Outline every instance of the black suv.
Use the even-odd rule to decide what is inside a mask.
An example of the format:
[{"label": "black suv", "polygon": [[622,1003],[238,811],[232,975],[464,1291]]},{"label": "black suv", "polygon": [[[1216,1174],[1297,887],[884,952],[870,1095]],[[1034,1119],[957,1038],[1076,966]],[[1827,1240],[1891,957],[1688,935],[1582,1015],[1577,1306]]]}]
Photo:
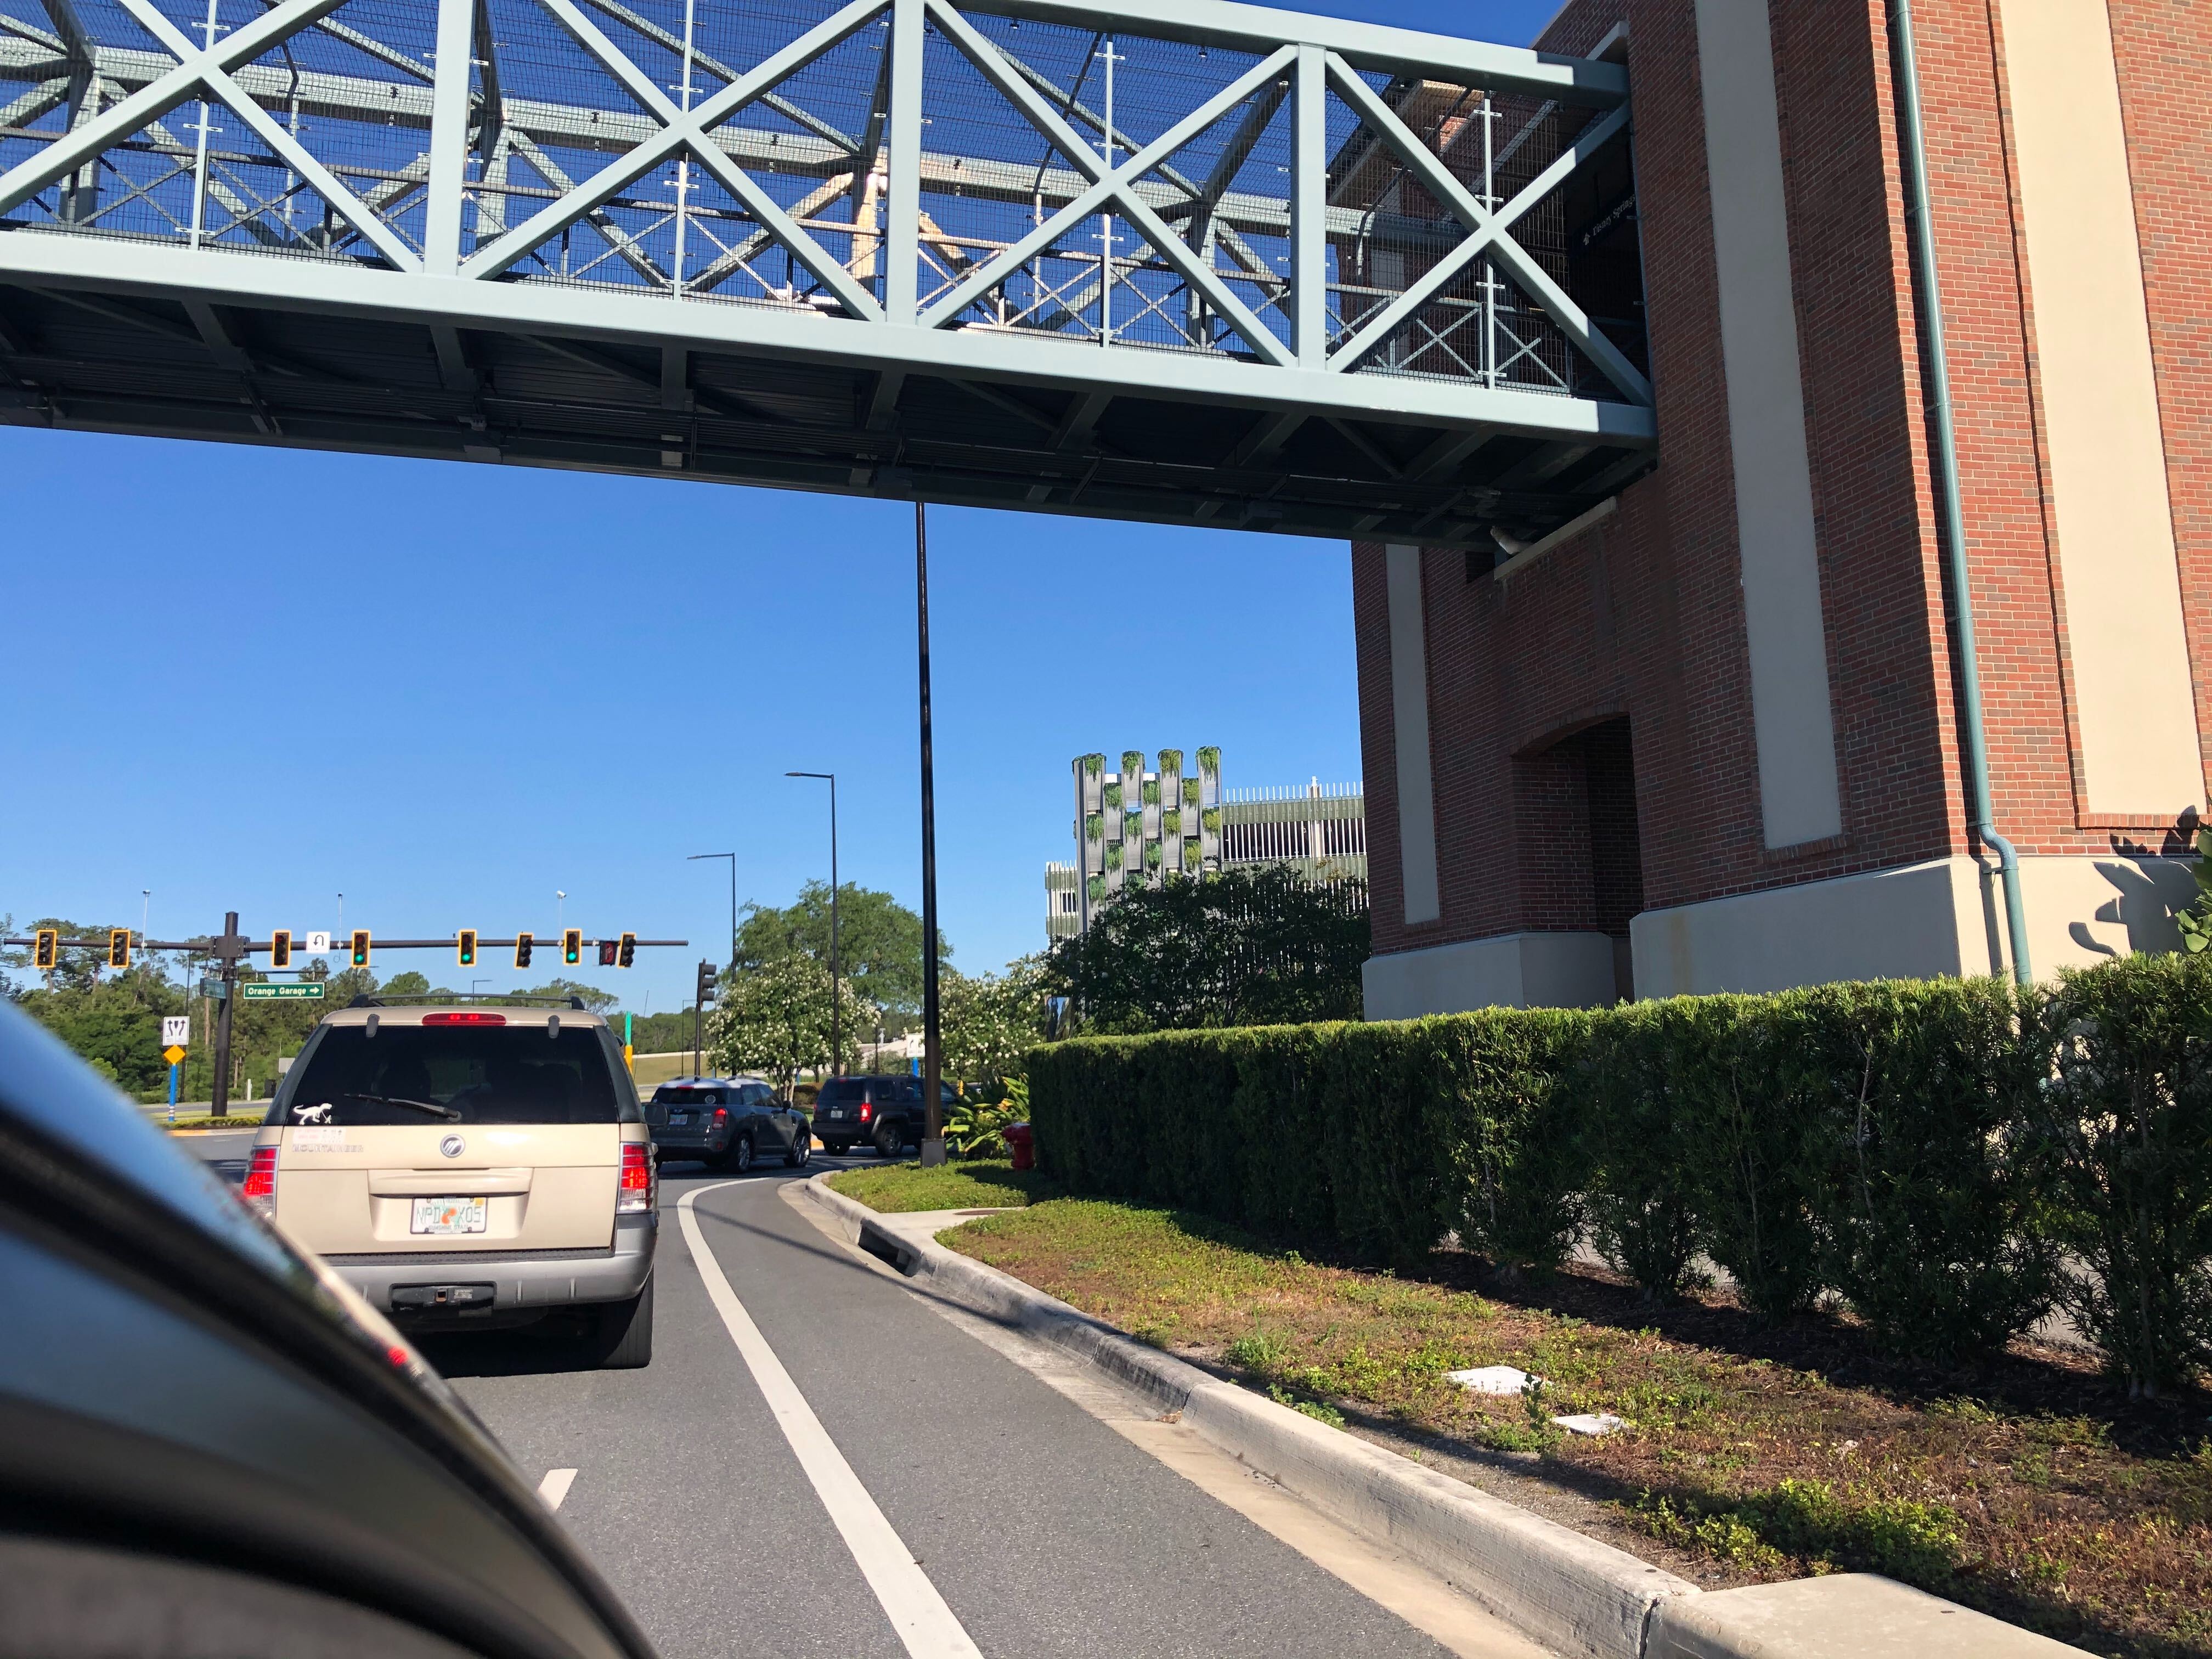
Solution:
[{"label": "black suv", "polygon": [[[908,1145],[918,1147],[925,1130],[923,1080],[915,1076],[876,1075],[833,1078],[822,1085],[815,1107],[814,1130],[827,1152],[842,1157],[860,1139],[871,1140],[878,1157],[893,1158]],[[959,1097],[949,1084],[939,1083],[944,1110],[948,1113]]]}]

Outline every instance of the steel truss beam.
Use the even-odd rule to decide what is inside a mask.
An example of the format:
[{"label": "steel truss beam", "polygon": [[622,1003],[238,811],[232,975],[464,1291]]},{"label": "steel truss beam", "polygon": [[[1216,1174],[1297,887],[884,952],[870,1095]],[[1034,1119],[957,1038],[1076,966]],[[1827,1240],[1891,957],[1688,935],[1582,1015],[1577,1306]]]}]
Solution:
[{"label": "steel truss beam", "polygon": [[[512,0],[544,30],[523,58],[486,0],[410,0],[419,15],[367,28],[334,17],[343,0],[264,0],[260,16],[208,40],[185,0],[116,0],[143,34],[103,41],[61,0],[33,21],[28,0],[0,0],[0,283],[58,304],[53,327],[0,335],[1,417],[348,446],[415,453],[682,471],[787,483],[946,499],[1019,499],[1037,506],[1333,534],[1396,533],[1478,545],[1492,525],[1525,538],[1588,509],[1586,486],[1647,465],[1656,441],[1639,345],[1578,301],[1563,243],[1530,244],[1524,229],[1598,166],[1625,173],[1627,82],[1620,66],[1207,0],[819,0],[814,21],[766,52],[710,53],[661,0]],[[1565,136],[1519,167],[1510,192],[1470,173],[1451,134],[1409,113],[1431,82],[1453,101],[1519,100],[1509,158],[1540,131]],[[141,385],[69,332],[107,325],[198,348]],[[428,374],[421,386],[341,362],[347,331],[416,331]],[[1149,86],[1110,77],[1131,37],[1224,63]],[[514,372],[477,367],[494,338],[592,382],[524,397]],[[1048,38],[1009,33],[1024,19],[1091,29],[1103,77]],[[775,380],[842,412],[780,434]],[[649,463],[616,429],[632,398],[651,391]],[[1141,424],[1175,407],[1193,412],[1170,453],[1148,444]],[[164,118],[195,100],[232,118],[227,137]],[[1477,307],[1510,348],[1477,362],[1465,331]],[[859,62],[869,89],[825,113],[821,88]],[[1467,297],[1482,273],[1522,295],[1506,307]],[[994,426],[975,441],[911,425],[911,417]],[[622,105],[546,96],[595,82],[620,88]],[[543,70],[548,40],[574,52],[566,82]],[[1371,275],[1368,249],[1386,247],[1403,276]],[[764,456],[814,454],[787,478]],[[720,195],[687,197],[684,168]]]}]

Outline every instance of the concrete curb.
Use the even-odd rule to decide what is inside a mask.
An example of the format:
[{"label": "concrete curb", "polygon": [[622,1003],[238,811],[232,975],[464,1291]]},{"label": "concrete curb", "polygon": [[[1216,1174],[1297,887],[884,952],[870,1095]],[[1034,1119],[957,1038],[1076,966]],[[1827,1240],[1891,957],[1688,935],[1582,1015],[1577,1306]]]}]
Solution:
[{"label": "concrete curb", "polygon": [[1174,1412],[1208,1441],[1358,1533],[1416,1559],[1541,1643],[1592,1659],[1642,1659],[1651,1613],[1662,1601],[1699,1594],[1690,1583],[1606,1545],[1320,1423],[1144,1345],[1010,1276],[896,1227],[894,1221],[826,1187],[827,1172],[801,1183],[802,1194],[824,1210],[845,1240],[889,1262],[925,1290],[974,1313],[1035,1335],[1084,1358]]},{"label": "concrete curb", "polygon": [[1208,1441],[1356,1532],[1414,1559],[1538,1641],[1588,1659],[2057,1659],[2085,1652],[1873,1574],[1845,1574],[1710,1592],[1617,1549],[1312,1419],[1152,1348],[1009,1275],[943,1247],[930,1232],[872,1210],[827,1187],[827,1170],[798,1185],[848,1242],[879,1257],[933,1295],[1081,1357],[1173,1412]]}]

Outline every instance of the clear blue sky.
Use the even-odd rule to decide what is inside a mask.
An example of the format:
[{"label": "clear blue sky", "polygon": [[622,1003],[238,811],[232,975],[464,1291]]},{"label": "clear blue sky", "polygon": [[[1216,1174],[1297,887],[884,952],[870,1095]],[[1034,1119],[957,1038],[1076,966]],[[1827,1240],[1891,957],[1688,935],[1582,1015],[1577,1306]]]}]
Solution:
[{"label": "clear blue sky", "polygon": [[[735,851],[739,901],[781,903],[828,868],[824,787],[783,778],[793,768],[839,773],[842,875],[920,904],[911,509],[902,505],[712,485],[0,428],[6,599],[15,671],[6,678],[0,913],[137,926],[146,887],[156,938],[207,931],[234,905],[247,930],[337,928],[341,890],[346,922],[391,936],[554,930],[560,888],[574,926],[692,939],[698,950],[657,952],[630,974],[590,969],[636,1008],[683,1006],[695,957],[726,953],[728,866],[684,861],[690,853]],[[1360,776],[1346,547],[1304,539],[933,507],[931,539],[941,925],[963,968],[992,968],[1042,943],[1042,864],[1070,855],[1068,758],[1082,751],[1219,744],[1231,786]],[[1310,9],[1522,44],[1553,5],[1370,0]],[[449,957],[380,957],[380,974],[413,966],[456,983]],[[1131,579],[1098,591],[1100,557]],[[503,963],[487,964],[489,990],[515,982]]]}]

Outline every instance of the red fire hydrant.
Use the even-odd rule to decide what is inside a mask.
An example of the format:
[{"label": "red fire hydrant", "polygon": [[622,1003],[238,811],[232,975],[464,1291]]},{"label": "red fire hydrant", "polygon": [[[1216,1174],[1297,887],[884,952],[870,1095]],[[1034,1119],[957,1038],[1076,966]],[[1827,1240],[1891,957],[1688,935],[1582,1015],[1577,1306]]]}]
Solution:
[{"label": "red fire hydrant", "polygon": [[1007,1126],[1001,1133],[1012,1152],[1012,1168],[1016,1170],[1030,1170],[1035,1168],[1033,1132],[1029,1123],[1022,1122]]}]

